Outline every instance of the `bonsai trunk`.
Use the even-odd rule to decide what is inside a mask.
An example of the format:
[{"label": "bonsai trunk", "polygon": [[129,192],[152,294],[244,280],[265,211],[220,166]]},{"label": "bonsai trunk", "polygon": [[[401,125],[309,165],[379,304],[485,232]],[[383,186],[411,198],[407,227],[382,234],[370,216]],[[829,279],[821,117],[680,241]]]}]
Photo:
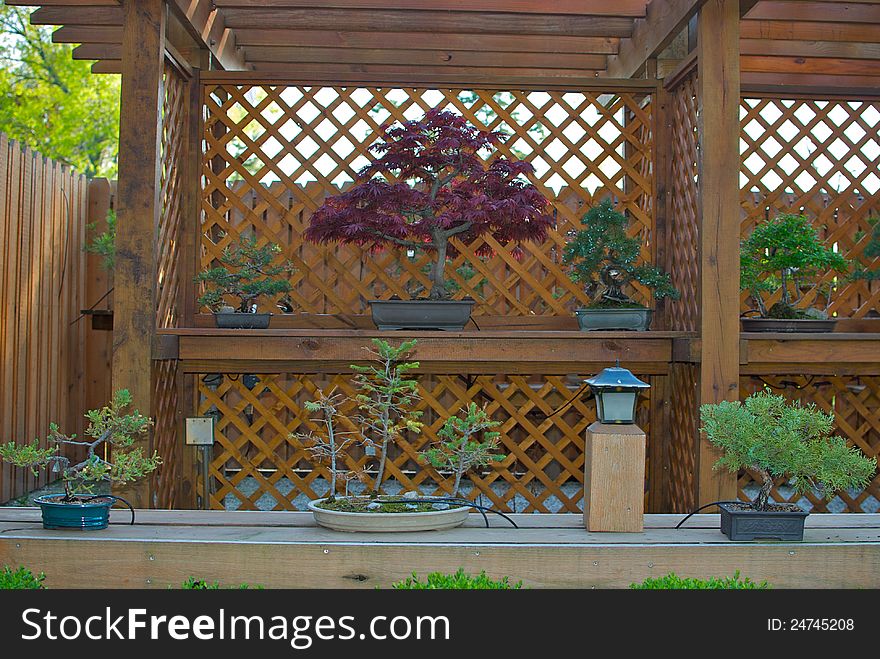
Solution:
[{"label": "bonsai trunk", "polygon": [[757,469],[762,478],[762,483],[758,493],[751,506],[756,510],[761,511],[767,511],[769,508],[769,499],[774,483],[772,478],[769,472],[763,469]]},{"label": "bonsai trunk", "polygon": [[436,258],[434,263],[432,264],[431,273],[432,286],[429,293],[429,299],[434,300],[446,300],[449,296],[445,284],[445,271],[447,252],[448,239],[435,233],[434,238],[434,243],[436,246]]},{"label": "bonsai trunk", "polygon": [[464,471],[464,458],[462,455],[459,460],[459,464],[457,465],[452,495],[454,497],[458,496],[462,475]]}]

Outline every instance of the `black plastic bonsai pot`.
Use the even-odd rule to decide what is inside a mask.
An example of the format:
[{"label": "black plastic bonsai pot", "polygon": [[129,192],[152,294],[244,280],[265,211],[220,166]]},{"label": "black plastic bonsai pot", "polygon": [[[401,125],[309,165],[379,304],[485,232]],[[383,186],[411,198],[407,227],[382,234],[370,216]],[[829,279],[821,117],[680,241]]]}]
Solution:
[{"label": "black plastic bonsai pot", "polygon": [[774,539],[784,541],[803,541],[804,525],[808,513],[792,505],[792,510],[780,511],[776,510],[766,511],[757,511],[749,508],[747,504],[718,503],[721,513],[721,530],[731,541],[747,541],[761,539]]}]

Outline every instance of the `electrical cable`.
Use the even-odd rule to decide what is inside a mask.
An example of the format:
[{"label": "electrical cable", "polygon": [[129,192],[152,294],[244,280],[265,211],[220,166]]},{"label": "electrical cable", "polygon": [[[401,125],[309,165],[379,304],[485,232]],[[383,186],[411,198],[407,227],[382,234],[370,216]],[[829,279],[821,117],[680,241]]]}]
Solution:
[{"label": "electrical cable", "polygon": [[744,502],[735,500],[734,501],[727,500],[717,501],[708,503],[699,507],[691,512],[673,528],[678,529],[686,521],[695,514],[704,509],[715,505],[722,504],[741,504]]}]

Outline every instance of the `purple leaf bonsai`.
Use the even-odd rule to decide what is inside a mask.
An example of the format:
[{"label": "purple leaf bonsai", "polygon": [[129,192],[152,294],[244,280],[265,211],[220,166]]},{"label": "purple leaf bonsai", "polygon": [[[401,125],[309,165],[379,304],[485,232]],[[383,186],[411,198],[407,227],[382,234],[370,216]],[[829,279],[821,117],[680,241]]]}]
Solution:
[{"label": "purple leaf bonsai", "polygon": [[[512,161],[497,154],[497,146],[506,137],[504,133],[478,130],[456,113],[432,108],[421,118],[387,128],[386,139],[369,147],[378,158],[360,171],[358,181],[346,191],[328,198],[313,214],[304,236],[310,241],[351,243],[377,249],[394,246],[431,252],[436,255],[429,274],[431,285],[428,298],[435,300],[449,299],[444,272],[447,260],[457,255],[452,236],[466,243],[490,234],[501,245],[526,241],[542,241],[553,223],[548,200],[524,177],[534,171],[532,165],[523,161]],[[485,160],[478,154],[482,151],[496,156]],[[481,254],[491,251],[484,247]]]}]

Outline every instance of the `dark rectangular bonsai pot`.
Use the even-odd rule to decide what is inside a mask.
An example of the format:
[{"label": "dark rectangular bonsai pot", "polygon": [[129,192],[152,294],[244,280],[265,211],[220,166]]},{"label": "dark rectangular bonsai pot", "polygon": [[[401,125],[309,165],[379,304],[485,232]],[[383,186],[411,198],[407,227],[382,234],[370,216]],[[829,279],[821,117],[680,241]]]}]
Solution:
[{"label": "dark rectangular bonsai pot", "polygon": [[246,329],[268,329],[272,313],[250,313],[230,312],[214,313],[217,328]]},{"label": "dark rectangular bonsai pot", "polygon": [[440,300],[419,299],[415,300],[369,300],[373,322],[379,330],[432,330],[461,331],[470,319],[471,311],[475,303],[474,299],[456,300]]},{"label": "dark rectangular bonsai pot", "polygon": [[737,504],[722,503],[717,505],[721,511],[721,530],[731,541],[746,541],[760,539],[774,539],[784,541],[803,541],[804,525],[808,513],[800,510],[780,511],[758,511],[749,509],[745,503],[741,506]]}]

